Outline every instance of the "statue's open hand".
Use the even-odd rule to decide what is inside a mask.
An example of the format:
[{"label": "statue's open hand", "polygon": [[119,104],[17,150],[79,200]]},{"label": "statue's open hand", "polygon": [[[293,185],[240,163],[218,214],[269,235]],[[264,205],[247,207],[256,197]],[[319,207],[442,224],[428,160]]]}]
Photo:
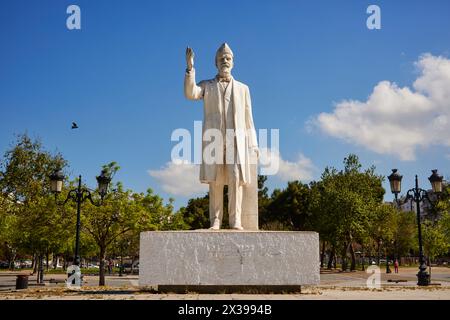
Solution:
[{"label": "statue's open hand", "polygon": [[195,55],[193,49],[189,47],[187,47],[186,50],[186,57],[187,69],[190,70],[193,68],[194,64],[194,57]]}]

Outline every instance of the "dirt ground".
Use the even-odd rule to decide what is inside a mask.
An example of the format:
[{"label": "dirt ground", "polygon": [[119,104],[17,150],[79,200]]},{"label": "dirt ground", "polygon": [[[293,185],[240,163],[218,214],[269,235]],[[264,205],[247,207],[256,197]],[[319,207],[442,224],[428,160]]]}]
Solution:
[{"label": "dirt ground", "polygon": [[146,292],[135,288],[112,288],[108,287],[104,288],[97,287],[83,288],[80,290],[70,290],[66,288],[36,288],[0,293],[0,300],[18,299],[23,300],[35,299],[50,300],[90,300],[94,299],[121,300],[450,300],[450,287],[429,287],[425,288],[403,287],[393,287],[378,289],[348,288],[342,287],[330,287],[324,288],[320,287],[316,287],[304,288],[301,293],[293,294],[202,294],[194,293],[180,294],[168,293],[162,294]]},{"label": "dirt ground", "polygon": [[370,275],[364,271],[344,272],[324,270],[321,273],[321,283],[317,286],[303,286],[300,293],[268,294],[225,294],[221,293],[213,294],[188,293],[184,294],[168,293],[159,293],[138,287],[138,276],[107,276],[106,281],[107,287],[97,287],[98,277],[94,276],[85,276],[84,285],[78,290],[68,289],[64,283],[65,275],[46,275],[44,286],[33,283],[33,277],[30,276],[30,284],[28,289],[15,290],[15,274],[0,273],[0,300],[18,299],[23,300],[89,300],[93,299],[112,300],[450,300],[450,268],[436,268],[432,269],[432,285],[425,287],[417,287],[417,268],[401,268],[398,274],[392,273],[388,274],[381,272],[380,288],[369,288],[366,283]]}]

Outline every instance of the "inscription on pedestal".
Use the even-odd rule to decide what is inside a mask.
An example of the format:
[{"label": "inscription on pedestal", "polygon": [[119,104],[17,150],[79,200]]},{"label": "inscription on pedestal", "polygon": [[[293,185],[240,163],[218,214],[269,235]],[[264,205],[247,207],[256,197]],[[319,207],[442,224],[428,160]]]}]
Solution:
[{"label": "inscription on pedestal", "polygon": [[254,245],[236,245],[233,247],[222,245],[207,244],[206,247],[208,256],[218,258],[216,257],[225,256],[235,256],[250,257],[254,255],[255,247]]},{"label": "inscription on pedestal", "polygon": [[140,261],[140,285],[289,285],[319,284],[319,240],[317,232],[240,231],[235,232],[199,231],[169,231],[167,232],[147,232],[141,233]]}]

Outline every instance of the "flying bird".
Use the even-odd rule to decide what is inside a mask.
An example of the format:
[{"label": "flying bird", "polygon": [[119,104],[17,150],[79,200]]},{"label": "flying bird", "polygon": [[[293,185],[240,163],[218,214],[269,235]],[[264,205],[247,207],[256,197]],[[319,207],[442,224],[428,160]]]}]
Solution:
[{"label": "flying bird", "polygon": [[76,123],[74,122],[72,122],[72,126],[71,129],[77,129],[78,127]]}]

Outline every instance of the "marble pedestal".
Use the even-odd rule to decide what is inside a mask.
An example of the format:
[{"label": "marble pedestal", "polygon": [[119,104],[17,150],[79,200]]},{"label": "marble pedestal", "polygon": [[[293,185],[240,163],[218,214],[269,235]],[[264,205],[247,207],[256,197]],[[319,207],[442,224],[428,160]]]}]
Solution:
[{"label": "marble pedestal", "polygon": [[158,231],[142,232],[140,242],[140,262],[139,285],[144,286],[288,286],[315,285],[319,284],[320,278],[319,247],[319,235],[315,232],[250,231],[242,231],[222,230],[218,231],[202,230],[193,231]]}]

